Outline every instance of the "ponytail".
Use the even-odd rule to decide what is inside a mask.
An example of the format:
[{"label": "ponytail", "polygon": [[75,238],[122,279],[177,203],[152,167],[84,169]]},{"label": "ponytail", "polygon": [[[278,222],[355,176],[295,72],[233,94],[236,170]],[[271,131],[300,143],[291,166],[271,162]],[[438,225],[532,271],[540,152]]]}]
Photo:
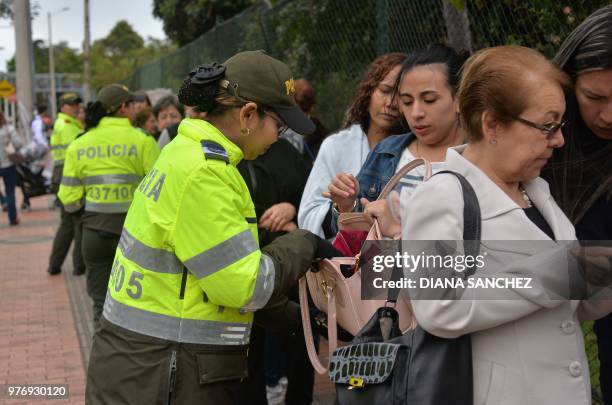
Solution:
[{"label": "ponytail", "polygon": [[102,118],[108,115],[105,109],[99,101],[91,102],[87,103],[85,118],[85,131],[88,131],[98,126],[99,123]]}]

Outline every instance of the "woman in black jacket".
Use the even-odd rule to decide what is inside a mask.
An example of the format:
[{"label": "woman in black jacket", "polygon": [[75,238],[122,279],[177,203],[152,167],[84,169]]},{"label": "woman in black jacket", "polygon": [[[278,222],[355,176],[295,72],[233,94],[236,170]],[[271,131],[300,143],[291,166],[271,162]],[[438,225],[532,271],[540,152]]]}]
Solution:
[{"label": "woman in black jacket", "polygon": [[[563,132],[566,139],[566,147],[555,150],[551,163],[543,174],[550,183],[553,196],[560,206],[576,226],[577,236],[579,240],[612,240],[612,151],[612,4],[600,9],[587,18],[566,40],[555,58],[556,63],[573,78],[575,86],[574,93],[566,95],[567,108],[566,113],[567,124]],[[594,329],[598,338],[601,386],[605,405],[612,405],[612,314],[595,322]]]}]

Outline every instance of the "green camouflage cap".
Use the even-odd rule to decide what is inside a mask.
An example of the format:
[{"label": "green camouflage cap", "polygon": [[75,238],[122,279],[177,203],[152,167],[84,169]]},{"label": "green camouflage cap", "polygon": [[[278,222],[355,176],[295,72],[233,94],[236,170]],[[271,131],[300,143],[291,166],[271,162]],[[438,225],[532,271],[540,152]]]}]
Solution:
[{"label": "green camouflage cap", "polygon": [[289,128],[300,134],[310,134],[315,130],[315,126],[312,122],[301,110],[296,103],[294,97],[295,90],[293,78],[287,65],[267,54],[263,50],[242,52],[233,56],[223,63],[226,69],[225,74],[225,80],[221,81],[222,85],[237,97],[246,101],[252,101],[275,112]]},{"label": "green camouflage cap", "polygon": [[134,96],[125,85],[115,83],[104,87],[98,92],[97,99],[108,113],[116,111],[123,103],[133,100]]},{"label": "green camouflage cap", "polygon": [[60,107],[66,104],[73,104],[82,103],[82,98],[76,93],[72,92],[68,92],[63,94],[59,97],[59,105]]}]

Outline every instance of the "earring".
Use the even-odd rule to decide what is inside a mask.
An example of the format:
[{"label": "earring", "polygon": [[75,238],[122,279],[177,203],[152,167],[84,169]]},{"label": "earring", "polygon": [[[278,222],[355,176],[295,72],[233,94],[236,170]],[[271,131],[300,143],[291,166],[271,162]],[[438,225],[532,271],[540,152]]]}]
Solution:
[{"label": "earring", "polygon": [[495,145],[497,144],[497,140],[496,139],[492,139],[491,141],[490,139],[490,144]]},{"label": "earring", "polygon": [[243,127],[240,131],[241,131],[241,135],[244,136],[249,136],[250,134],[250,129],[248,128],[244,129]]}]

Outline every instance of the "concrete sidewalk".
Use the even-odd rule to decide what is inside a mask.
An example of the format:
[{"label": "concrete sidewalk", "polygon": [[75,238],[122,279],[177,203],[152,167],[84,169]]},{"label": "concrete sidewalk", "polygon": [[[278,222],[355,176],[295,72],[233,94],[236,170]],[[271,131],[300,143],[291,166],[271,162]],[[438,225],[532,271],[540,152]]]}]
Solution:
[{"label": "concrete sidewalk", "polygon": [[[32,212],[20,212],[21,225],[9,228],[5,212],[0,221],[0,384],[69,384],[70,399],[41,400],[3,399],[0,392],[0,404],[14,405],[21,404],[84,404],[85,372],[87,367],[93,332],[91,313],[91,301],[86,293],[84,276],[75,277],[72,273],[71,255],[67,256],[61,276],[49,276],[46,272],[52,242],[59,219],[59,211],[49,211],[50,197],[32,198]],[[326,405],[334,403],[333,386],[326,376],[316,375],[314,405]],[[320,349],[325,353],[328,346],[323,342]]]}]

